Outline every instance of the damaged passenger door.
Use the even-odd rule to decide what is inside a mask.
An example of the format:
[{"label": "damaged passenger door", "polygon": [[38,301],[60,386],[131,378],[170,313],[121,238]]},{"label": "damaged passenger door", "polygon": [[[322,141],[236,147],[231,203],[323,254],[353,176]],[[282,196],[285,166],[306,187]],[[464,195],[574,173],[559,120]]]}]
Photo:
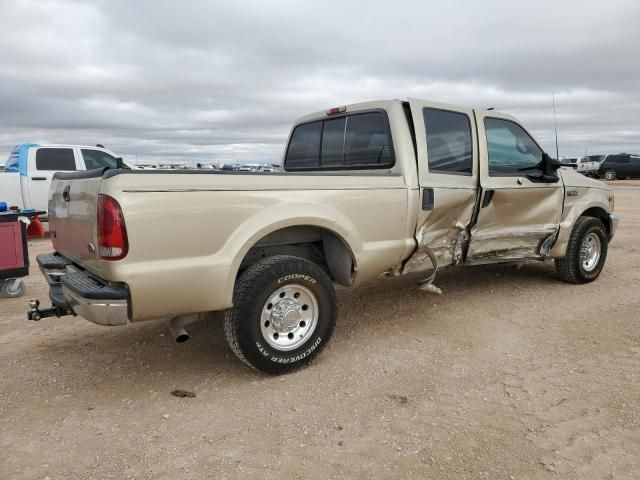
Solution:
[{"label": "damaged passenger door", "polygon": [[472,227],[467,259],[468,263],[490,263],[532,258],[542,258],[546,256],[557,234],[563,205],[564,187],[543,151],[527,132],[510,116],[493,112],[476,112],[479,139],[480,159],[480,181],[482,196],[475,223]]},{"label": "damaged passenger door", "polygon": [[402,273],[408,273],[428,269],[432,264],[429,253],[435,254],[439,266],[454,265],[462,261],[468,238],[467,228],[471,221],[478,191],[478,177],[479,173],[476,131],[473,110],[414,99],[409,100],[415,131],[420,192],[420,203],[416,230],[417,250],[405,265]]}]

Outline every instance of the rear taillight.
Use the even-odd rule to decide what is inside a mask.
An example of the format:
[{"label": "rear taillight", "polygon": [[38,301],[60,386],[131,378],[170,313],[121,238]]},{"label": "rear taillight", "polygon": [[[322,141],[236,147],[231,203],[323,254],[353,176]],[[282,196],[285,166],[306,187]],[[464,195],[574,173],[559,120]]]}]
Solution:
[{"label": "rear taillight", "polygon": [[118,260],[124,258],[128,252],[128,241],[126,228],[121,208],[117,201],[111,197],[106,195],[98,195],[98,212],[97,216],[98,228],[98,252],[101,259],[108,260]]}]

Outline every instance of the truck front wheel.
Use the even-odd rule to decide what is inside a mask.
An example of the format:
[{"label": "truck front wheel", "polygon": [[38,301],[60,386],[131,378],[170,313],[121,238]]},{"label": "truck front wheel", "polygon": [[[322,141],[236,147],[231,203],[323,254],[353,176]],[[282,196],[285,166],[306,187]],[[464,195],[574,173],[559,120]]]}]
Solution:
[{"label": "truck front wheel", "polygon": [[331,337],[336,322],[337,306],[335,292],[330,278],[320,267],[309,261],[295,256],[279,255],[266,258],[252,265],[239,276],[234,289],[233,306],[225,314],[224,327],[226,338],[233,352],[247,365],[262,371],[275,374],[286,373],[308,365],[322,350]]},{"label": "truck front wheel", "polygon": [[561,279],[567,282],[579,284],[594,281],[599,275],[606,260],[608,249],[608,236],[604,225],[601,220],[592,217],[580,216],[576,222],[570,236],[565,258],[556,260],[556,269]]}]

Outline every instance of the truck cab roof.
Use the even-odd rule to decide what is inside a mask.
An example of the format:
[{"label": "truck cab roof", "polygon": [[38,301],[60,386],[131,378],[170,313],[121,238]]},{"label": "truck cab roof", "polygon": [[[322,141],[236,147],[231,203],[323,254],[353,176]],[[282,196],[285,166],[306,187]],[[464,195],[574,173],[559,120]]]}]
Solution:
[{"label": "truck cab roof", "polygon": [[[422,99],[408,98],[407,100],[395,99],[387,99],[375,100],[344,105],[314,112],[306,115],[297,119],[294,124],[304,123],[308,121],[324,118],[328,116],[357,111],[381,109],[387,110],[397,105],[409,105],[413,101],[426,101]],[[465,108],[462,106],[438,102],[428,102],[442,109],[454,109]],[[502,112],[498,112],[492,109],[481,109],[475,108],[475,112],[481,112],[485,113],[490,111],[496,113],[500,113],[501,116],[509,116]],[[513,118],[514,122],[517,119]]]},{"label": "truck cab roof", "polygon": [[[118,155],[111,151],[101,146],[89,145],[54,144],[21,143],[15,145],[11,151],[5,165],[4,171],[9,172],[19,172],[21,175],[26,176],[27,172],[28,151],[32,148],[73,148],[97,150],[102,151],[114,157],[118,157]],[[125,161],[125,165],[132,168],[132,165]]]}]

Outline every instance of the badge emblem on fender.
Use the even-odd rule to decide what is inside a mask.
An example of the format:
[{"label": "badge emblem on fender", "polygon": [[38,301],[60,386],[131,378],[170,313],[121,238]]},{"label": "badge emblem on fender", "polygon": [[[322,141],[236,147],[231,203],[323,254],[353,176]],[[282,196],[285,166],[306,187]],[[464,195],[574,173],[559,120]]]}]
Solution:
[{"label": "badge emblem on fender", "polygon": [[87,246],[87,250],[88,248],[89,253],[94,254],[96,252],[96,248],[95,247],[92,243],[88,243]]}]

